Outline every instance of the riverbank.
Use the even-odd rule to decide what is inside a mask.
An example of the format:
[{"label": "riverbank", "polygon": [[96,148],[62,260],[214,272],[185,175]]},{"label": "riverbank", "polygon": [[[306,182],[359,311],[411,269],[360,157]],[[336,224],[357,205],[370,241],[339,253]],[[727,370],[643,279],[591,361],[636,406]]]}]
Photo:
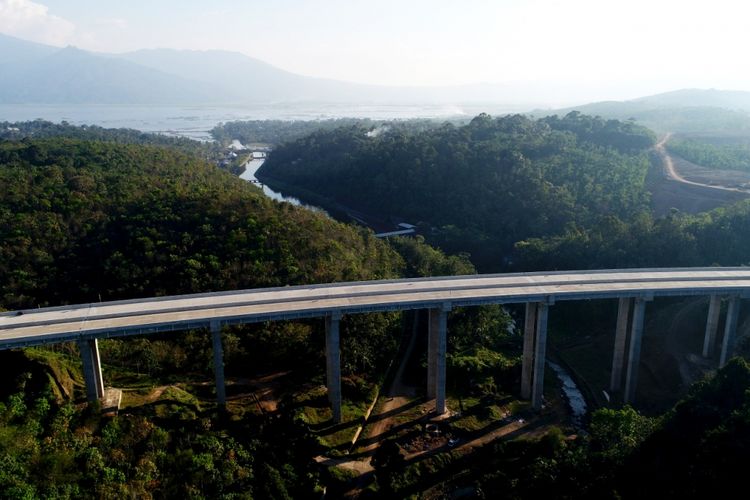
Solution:
[{"label": "riverbank", "polygon": [[303,188],[289,184],[274,178],[264,175],[258,176],[256,173],[256,178],[264,185],[277,192],[282,192],[301,201],[302,205],[317,207],[325,212],[338,221],[346,223],[355,223],[369,228],[377,233],[391,231],[397,229],[394,224],[381,217],[375,216],[371,214],[367,214],[343,205],[335,201]]}]

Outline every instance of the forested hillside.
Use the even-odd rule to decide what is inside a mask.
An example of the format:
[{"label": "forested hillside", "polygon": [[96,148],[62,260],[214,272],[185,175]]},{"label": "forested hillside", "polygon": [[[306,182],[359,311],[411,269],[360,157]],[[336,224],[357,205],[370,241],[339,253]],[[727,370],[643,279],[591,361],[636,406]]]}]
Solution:
[{"label": "forested hillside", "polygon": [[211,130],[212,137],[221,143],[228,144],[235,139],[244,144],[261,143],[275,145],[300,139],[313,133],[325,130],[333,130],[338,128],[355,127],[373,128],[378,131],[370,134],[378,134],[385,130],[397,130],[403,133],[416,133],[435,128],[439,126],[439,122],[435,120],[423,119],[393,120],[374,120],[367,118],[339,118],[335,119],[286,121],[282,120],[256,120],[234,121],[219,124]]},{"label": "forested hillside", "polygon": [[562,235],[524,240],[516,245],[516,267],[523,269],[584,269],[635,267],[668,267],[720,265],[729,266],[745,265],[750,261],[745,249],[750,241],[750,202],[741,202],[732,206],[696,215],[675,213],[663,218],[655,218],[646,213],[625,221],[612,217],[604,219],[594,226],[584,229],[578,228],[567,231]]},{"label": "forested hillside", "polygon": [[398,276],[401,259],[385,245],[368,235],[306,210],[273,203],[251,186],[193,157],[160,148],[66,139],[48,139],[0,143],[0,260],[3,307],[18,308],[176,293]]},{"label": "forested hillside", "polygon": [[315,133],[277,148],[257,174],[272,185],[276,179],[288,186],[299,187],[360,210],[423,225],[429,235],[428,239],[450,252],[468,251],[481,270],[499,270],[510,255],[515,242],[529,237],[558,234],[570,226],[589,226],[605,216],[628,218],[645,208],[648,197],[643,184],[649,163],[646,152],[655,138],[648,130],[627,122],[607,121],[572,113],[564,118],[553,117],[537,120],[514,116],[493,119],[487,115],[479,115],[467,125],[458,127],[448,124],[436,129],[410,134],[397,130],[371,135],[366,127],[354,126]]},{"label": "forested hillside", "polygon": [[750,170],[750,141],[745,137],[734,137],[677,136],[672,138],[666,143],[669,151],[695,164],[705,167],[723,170]]},{"label": "forested hillside", "polygon": [[[180,145],[145,145],[132,142],[160,142],[161,138],[133,137],[128,132],[97,130],[102,140],[61,137],[61,127],[35,123],[24,126],[24,139],[0,141],[0,308],[11,309],[202,291],[437,274],[472,273],[474,268],[463,258],[446,256],[418,239],[394,241],[392,247],[366,231],[338,223],[323,215],[266,198],[259,189],[220,170]],[[304,497],[319,493],[325,479],[311,457],[351,439],[354,427],[329,431],[330,409],[325,397],[322,322],[313,320],[234,327],[223,332],[227,376],[242,381],[255,374],[272,372],[288,377],[275,396],[282,411],[273,420],[254,412],[255,403],[234,402],[229,415],[217,414],[211,387],[211,348],[208,333],[197,331],[100,342],[106,383],[126,389],[127,408],[114,420],[100,418],[97,407],[80,407],[83,383],[75,345],[0,353],[0,372],[7,382],[0,391],[0,491],[17,498],[142,497]],[[404,328],[400,314],[353,315],[342,322],[342,369],[346,419],[353,422],[363,414],[398,347]],[[505,332],[508,317],[499,307],[455,312],[452,343],[462,348],[461,360],[471,359],[471,350],[483,352],[498,345],[497,332]],[[513,374],[515,361],[497,355],[507,368]],[[470,369],[450,366],[451,373],[469,375]],[[87,136],[88,130],[74,130],[72,136]],[[246,388],[238,381],[228,392]]]}]

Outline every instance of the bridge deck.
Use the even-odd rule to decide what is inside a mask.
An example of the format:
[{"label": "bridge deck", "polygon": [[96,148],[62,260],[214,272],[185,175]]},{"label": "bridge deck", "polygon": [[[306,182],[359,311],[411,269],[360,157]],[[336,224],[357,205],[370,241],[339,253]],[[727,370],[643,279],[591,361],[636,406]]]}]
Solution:
[{"label": "bridge deck", "polygon": [[0,349],[86,338],[117,336],[207,327],[212,319],[224,324],[233,324],[323,316],[332,312],[351,313],[427,308],[448,302],[455,306],[546,301],[598,299],[645,296],[677,296],[719,294],[750,294],[750,268],[682,268],[554,272],[465,276],[343,283],[248,290],[153,298],[28,310],[0,314]]}]

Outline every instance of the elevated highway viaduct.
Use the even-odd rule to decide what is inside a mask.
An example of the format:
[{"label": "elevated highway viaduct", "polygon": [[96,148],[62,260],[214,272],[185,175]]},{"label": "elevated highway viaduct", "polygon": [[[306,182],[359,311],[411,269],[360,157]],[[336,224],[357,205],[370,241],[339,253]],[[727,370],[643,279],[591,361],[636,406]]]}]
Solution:
[{"label": "elevated highway viaduct", "polygon": [[67,341],[77,341],[82,356],[88,399],[101,399],[104,389],[97,339],[146,334],[169,331],[206,328],[212,332],[217,402],[225,405],[225,396],[221,328],[226,325],[320,317],[325,319],[326,338],[327,387],[335,421],[341,421],[341,385],[339,324],[346,315],[388,311],[425,309],[429,311],[427,395],[435,400],[435,410],[439,415],[446,411],[446,372],[447,314],[452,308],[490,304],[525,303],[525,313],[521,393],[537,410],[542,404],[548,317],[550,308],[558,301],[571,300],[611,299],[619,301],[611,376],[610,390],[621,393],[625,402],[633,402],[636,388],[646,304],[655,297],[676,296],[711,296],[702,355],[711,357],[715,349],[722,299],[729,301],[718,365],[723,366],[732,352],[741,300],[750,294],[750,268],[711,268],[635,269],[481,275],[340,283],[233,291],[86,304],[0,313],[0,349],[18,348]]}]

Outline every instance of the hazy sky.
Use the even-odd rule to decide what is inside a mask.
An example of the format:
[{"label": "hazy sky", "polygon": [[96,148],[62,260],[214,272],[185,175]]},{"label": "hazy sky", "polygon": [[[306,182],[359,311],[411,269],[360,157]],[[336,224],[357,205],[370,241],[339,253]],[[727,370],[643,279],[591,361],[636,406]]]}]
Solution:
[{"label": "hazy sky", "polygon": [[221,49],[238,51],[296,73],[358,82],[404,85],[444,85],[474,82],[557,82],[598,88],[613,99],[687,87],[707,87],[750,90],[750,67],[747,50],[750,46],[750,2],[730,0],[695,1],[687,0],[315,0],[132,0],[113,2],[102,0],[0,0],[0,32],[54,45],[73,45],[90,50],[120,52],[142,48]]}]

